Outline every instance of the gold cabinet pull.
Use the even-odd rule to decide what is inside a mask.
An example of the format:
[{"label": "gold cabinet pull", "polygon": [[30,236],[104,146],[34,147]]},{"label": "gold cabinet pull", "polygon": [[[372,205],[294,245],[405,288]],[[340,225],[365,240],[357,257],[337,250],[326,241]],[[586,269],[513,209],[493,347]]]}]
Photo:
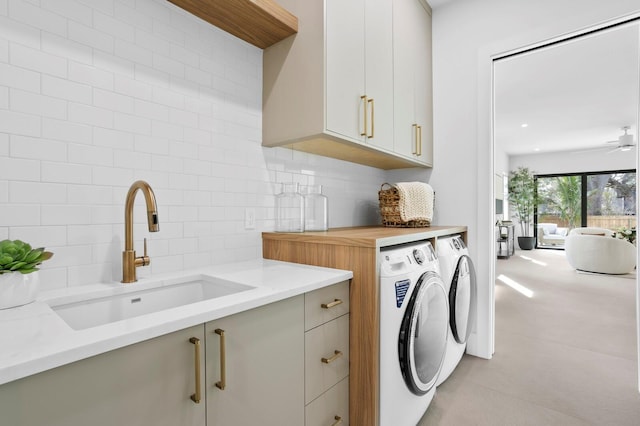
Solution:
[{"label": "gold cabinet pull", "polygon": [[342,304],[344,302],[340,299],[334,299],[334,301],[329,303],[323,303],[321,304],[321,308],[325,309],[329,309],[338,305]]},{"label": "gold cabinet pull", "polygon": [[415,142],[415,148],[412,152],[412,154],[417,155],[418,155],[418,126],[417,124],[413,124],[412,126],[414,130]]},{"label": "gold cabinet pull", "polygon": [[364,108],[364,127],[363,132],[360,133],[361,136],[367,136],[368,121],[367,120],[368,113],[367,112],[368,101],[366,95],[362,95],[360,100],[363,100]]},{"label": "gold cabinet pull", "polygon": [[215,386],[222,390],[224,390],[226,386],[226,361],[225,338],[225,331],[218,328],[213,331],[220,336],[220,376],[221,380],[215,383]]},{"label": "gold cabinet pull", "polygon": [[334,361],[342,356],[343,354],[341,351],[337,350],[335,350],[333,356],[329,358],[324,358],[326,357],[321,358],[322,363],[328,364]]},{"label": "gold cabinet pull", "polygon": [[417,139],[417,156],[421,156],[422,154],[422,126],[417,126],[419,136]]},{"label": "gold cabinet pull", "polygon": [[196,404],[200,403],[201,397],[201,371],[200,348],[200,339],[192,336],[189,340],[190,343],[194,344],[195,356],[195,393],[190,396],[191,400]]},{"label": "gold cabinet pull", "polygon": [[375,121],[374,110],[374,99],[368,99],[367,102],[371,104],[371,134],[366,136],[369,138],[373,138],[374,136],[374,125]]},{"label": "gold cabinet pull", "polygon": [[335,421],[332,425],[332,426],[336,426],[342,424],[342,418],[340,416],[336,415],[334,417]]}]

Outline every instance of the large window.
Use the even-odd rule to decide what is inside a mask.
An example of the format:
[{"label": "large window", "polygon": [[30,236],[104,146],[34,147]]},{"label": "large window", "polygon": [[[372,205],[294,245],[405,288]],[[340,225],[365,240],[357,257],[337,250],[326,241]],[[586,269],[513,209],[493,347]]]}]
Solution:
[{"label": "large window", "polygon": [[630,228],[636,226],[636,174],[634,169],[610,172],[599,172],[557,175],[541,175],[536,177],[536,185],[538,196],[538,204],[535,217],[537,244],[538,248],[563,248],[565,237],[571,229],[584,226],[606,228],[614,231],[622,227]]}]

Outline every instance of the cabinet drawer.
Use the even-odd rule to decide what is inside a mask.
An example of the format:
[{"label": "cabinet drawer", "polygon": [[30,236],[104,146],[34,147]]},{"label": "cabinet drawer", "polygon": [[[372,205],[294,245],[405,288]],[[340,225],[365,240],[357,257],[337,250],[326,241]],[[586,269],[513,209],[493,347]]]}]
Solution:
[{"label": "cabinet drawer", "polygon": [[349,315],[347,314],[305,333],[305,404],[309,403],[349,374]]},{"label": "cabinet drawer", "polygon": [[332,320],[349,312],[349,280],[338,284],[316,290],[305,295],[305,330],[309,330],[322,324]]},{"label": "cabinet drawer", "polygon": [[306,406],[305,411],[305,426],[327,426],[337,424],[341,426],[348,426],[349,422],[349,378],[347,377]]}]

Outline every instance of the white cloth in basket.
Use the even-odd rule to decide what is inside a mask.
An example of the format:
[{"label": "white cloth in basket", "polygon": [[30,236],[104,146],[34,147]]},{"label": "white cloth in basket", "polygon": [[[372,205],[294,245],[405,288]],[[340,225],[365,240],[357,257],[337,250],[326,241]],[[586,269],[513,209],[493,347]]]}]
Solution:
[{"label": "white cloth in basket", "polygon": [[399,199],[399,209],[402,220],[406,222],[414,220],[426,220],[431,222],[433,218],[434,196],[434,191],[430,185],[422,182],[401,182],[393,184],[398,189]]}]

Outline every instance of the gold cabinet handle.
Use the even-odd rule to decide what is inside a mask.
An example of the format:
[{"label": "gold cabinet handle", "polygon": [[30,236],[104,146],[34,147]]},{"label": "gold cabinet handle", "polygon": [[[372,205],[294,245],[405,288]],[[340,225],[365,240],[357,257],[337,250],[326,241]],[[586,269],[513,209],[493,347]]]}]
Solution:
[{"label": "gold cabinet handle", "polygon": [[326,357],[321,358],[322,363],[328,364],[334,361],[342,356],[343,354],[341,351],[337,350],[335,350],[333,356],[329,358],[324,358]]},{"label": "gold cabinet handle", "polygon": [[215,383],[215,386],[219,388],[220,390],[224,390],[226,386],[226,361],[225,338],[225,331],[221,329],[215,329],[214,332],[220,336],[220,376],[221,380]]},{"label": "gold cabinet handle", "polygon": [[342,418],[340,416],[336,415],[334,417],[335,421],[336,420],[332,425],[332,426],[336,426],[342,424]]},{"label": "gold cabinet handle", "polygon": [[367,102],[371,104],[371,134],[366,136],[369,138],[373,138],[374,136],[374,125],[375,121],[374,110],[374,99],[368,99]]},{"label": "gold cabinet handle", "polygon": [[422,154],[422,126],[417,126],[419,136],[417,139],[417,156],[421,156]]},{"label": "gold cabinet handle", "polygon": [[364,108],[364,127],[363,132],[360,133],[361,136],[367,136],[368,121],[367,120],[368,113],[367,112],[368,101],[366,95],[362,95],[360,100],[363,100]]},{"label": "gold cabinet handle", "polygon": [[189,340],[190,343],[194,344],[195,352],[195,393],[190,396],[191,400],[196,404],[200,403],[201,397],[201,371],[200,348],[200,339],[192,336]]},{"label": "gold cabinet handle", "polygon": [[418,126],[417,124],[413,124],[412,126],[414,130],[415,142],[415,148],[412,152],[412,154],[417,155],[418,155]]},{"label": "gold cabinet handle", "polygon": [[325,309],[329,309],[338,305],[342,304],[344,302],[340,299],[334,299],[334,301],[329,303],[325,303],[321,304],[321,308]]}]

